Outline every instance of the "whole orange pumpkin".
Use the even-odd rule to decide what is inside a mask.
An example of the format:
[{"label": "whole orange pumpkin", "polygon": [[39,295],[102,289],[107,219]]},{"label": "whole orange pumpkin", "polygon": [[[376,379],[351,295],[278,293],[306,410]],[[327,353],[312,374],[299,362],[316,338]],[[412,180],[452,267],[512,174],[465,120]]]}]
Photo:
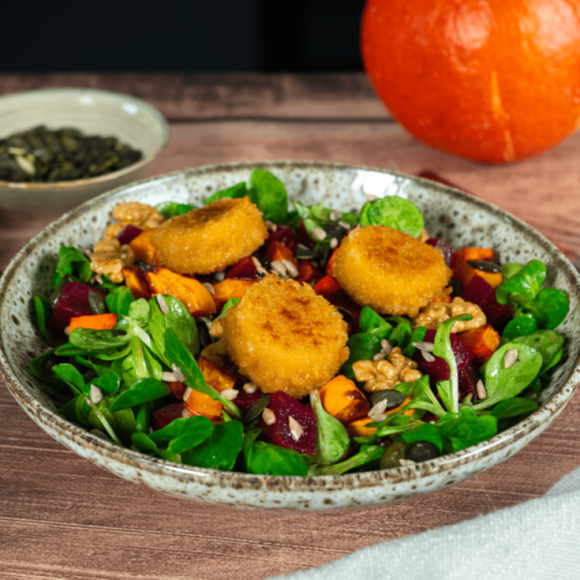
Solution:
[{"label": "whole orange pumpkin", "polygon": [[580,3],[576,0],[367,0],[362,21],[362,54],[365,68],[377,93],[391,113],[411,134],[431,146],[474,160],[485,162],[512,162],[543,152],[564,139],[580,126]]}]

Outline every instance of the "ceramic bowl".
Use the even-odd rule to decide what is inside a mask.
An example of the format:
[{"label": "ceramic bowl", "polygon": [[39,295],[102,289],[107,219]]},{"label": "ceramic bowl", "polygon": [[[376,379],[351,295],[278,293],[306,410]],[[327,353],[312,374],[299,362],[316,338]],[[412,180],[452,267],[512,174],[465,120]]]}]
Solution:
[{"label": "ceramic bowl", "polygon": [[116,172],[92,178],[72,181],[49,183],[16,183],[0,181],[0,208],[32,215],[48,212],[66,211],[103,192],[144,177],[146,173],[166,144],[169,136],[169,127],[163,115],[153,107],[140,99],[123,94],[91,89],[71,88],[58,88],[14,93],[0,97],[0,138],[41,125],[54,129],[73,127],[89,134],[104,136],[112,135],[143,153],[141,161]]},{"label": "ceramic bowl", "polygon": [[[145,180],[116,190],[89,201],[58,219],[33,238],[13,259],[0,282],[0,367],[10,391],[32,419],[54,438],[80,455],[124,478],[182,498],[232,506],[303,510],[362,507],[396,501],[441,489],[476,475],[513,455],[549,426],[569,401],[579,381],[580,278],[568,260],[543,236],[516,218],[489,204],[453,189],[420,179],[367,168],[332,164],[282,161],[207,166]],[[101,440],[66,420],[59,412],[59,397],[28,372],[29,361],[46,349],[35,329],[31,307],[32,296],[48,294],[50,272],[61,244],[74,244],[84,248],[92,247],[109,222],[112,209],[120,202],[136,200],[151,204],[169,200],[198,203],[206,196],[248,178],[257,166],[268,168],[285,183],[291,198],[309,204],[323,202],[328,206],[341,211],[360,208],[369,194],[380,196],[396,194],[412,200],[423,212],[430,235],[445,239],[457,247],[472,246],[494,247],[504,261],[525,262],[536,257],[546,263],[549,273],[547,285],[565,290],[570,298],[571,312],[559,329],[569,340],[569,355],[542,394],[540,407],[524,421],[487,441],[460,452],[410,467],[337,476],[299,477],[260,476],[190,467],[155,459]]]}]

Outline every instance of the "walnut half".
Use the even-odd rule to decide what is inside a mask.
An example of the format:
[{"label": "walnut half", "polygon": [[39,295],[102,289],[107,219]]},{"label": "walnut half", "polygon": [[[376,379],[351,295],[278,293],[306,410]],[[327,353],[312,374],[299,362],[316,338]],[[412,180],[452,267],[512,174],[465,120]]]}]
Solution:
[{"label": "walnut half", "polygon": [[388,360],[372,361],[368,360],[362,361],[358,361],[353,364],[353,370],[357,381],[364,382],[364,389],[369,392],[392,389],[398,384],[402,382],[413,382],[422,377],[422,373],[417,370],[418,366],[416,362],[409,358],[405,357],[399,347],[395,347],[388,356]]},{"label": "walnut half", "polygon": [[104,238],[95,245],[91,260],[90,267],[96,274],[107,274],[114,283],[121,283],[124,279],[122,271],[123,267],[132,265],[134,261],[134,255],[131,249],[128,245],[121,246],[118,240],[109,238]]},{"label": "walnut half", "polygon": [[137,202],[122,203],[116,206],[113,211],[113,217],[119,221],[119,223],[109,225],[105,233],[105,237],[114,238],[126,225],[134,225],[144,230],[156,228],[164,221],[163,216],[152,206]]},{"label": "walnut half", "polygon": [[457,297],[451,303],[441,302],[433,302],[421,310],[418,316],[414,318],[413,322],[414,326],[424,326],[429,329],[437,329],[441,323],[460,314],[469,313],[474,317],[468,321],[459,321],[454,324],[452,332],[458,333],[478,328],[485,325],[487,321],[485,315],[479,306]]}]

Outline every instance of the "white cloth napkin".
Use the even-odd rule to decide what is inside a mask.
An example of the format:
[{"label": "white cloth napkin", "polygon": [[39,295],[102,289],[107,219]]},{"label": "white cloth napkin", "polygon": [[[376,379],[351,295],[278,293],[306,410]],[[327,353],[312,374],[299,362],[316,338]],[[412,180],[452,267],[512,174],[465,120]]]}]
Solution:
[{"label": "white cloth napkin", "polygon": [[533,580],[537,579],[564,580],[580,580],[580,467],[566,476],[549,490],[544,497],[533,500],[461,523],[368,547],[323,566],[285,576],[278,576],[289,580],[493,580]]}]

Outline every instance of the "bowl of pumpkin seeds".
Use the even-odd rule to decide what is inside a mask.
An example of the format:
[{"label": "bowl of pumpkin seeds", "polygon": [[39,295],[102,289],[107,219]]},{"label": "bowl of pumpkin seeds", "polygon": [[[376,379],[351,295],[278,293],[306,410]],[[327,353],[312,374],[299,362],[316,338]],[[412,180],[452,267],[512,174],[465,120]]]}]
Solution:
[{"label": "bowl of pumpkin seeds", "polygon": [[124,94],[84,88],[56,88],[13,93],[0,97],[0,209],[30,214],[65,211],[101,193],[145,176],[168,141],[169,129],[167,121],[159,111],[142,100]]}]

